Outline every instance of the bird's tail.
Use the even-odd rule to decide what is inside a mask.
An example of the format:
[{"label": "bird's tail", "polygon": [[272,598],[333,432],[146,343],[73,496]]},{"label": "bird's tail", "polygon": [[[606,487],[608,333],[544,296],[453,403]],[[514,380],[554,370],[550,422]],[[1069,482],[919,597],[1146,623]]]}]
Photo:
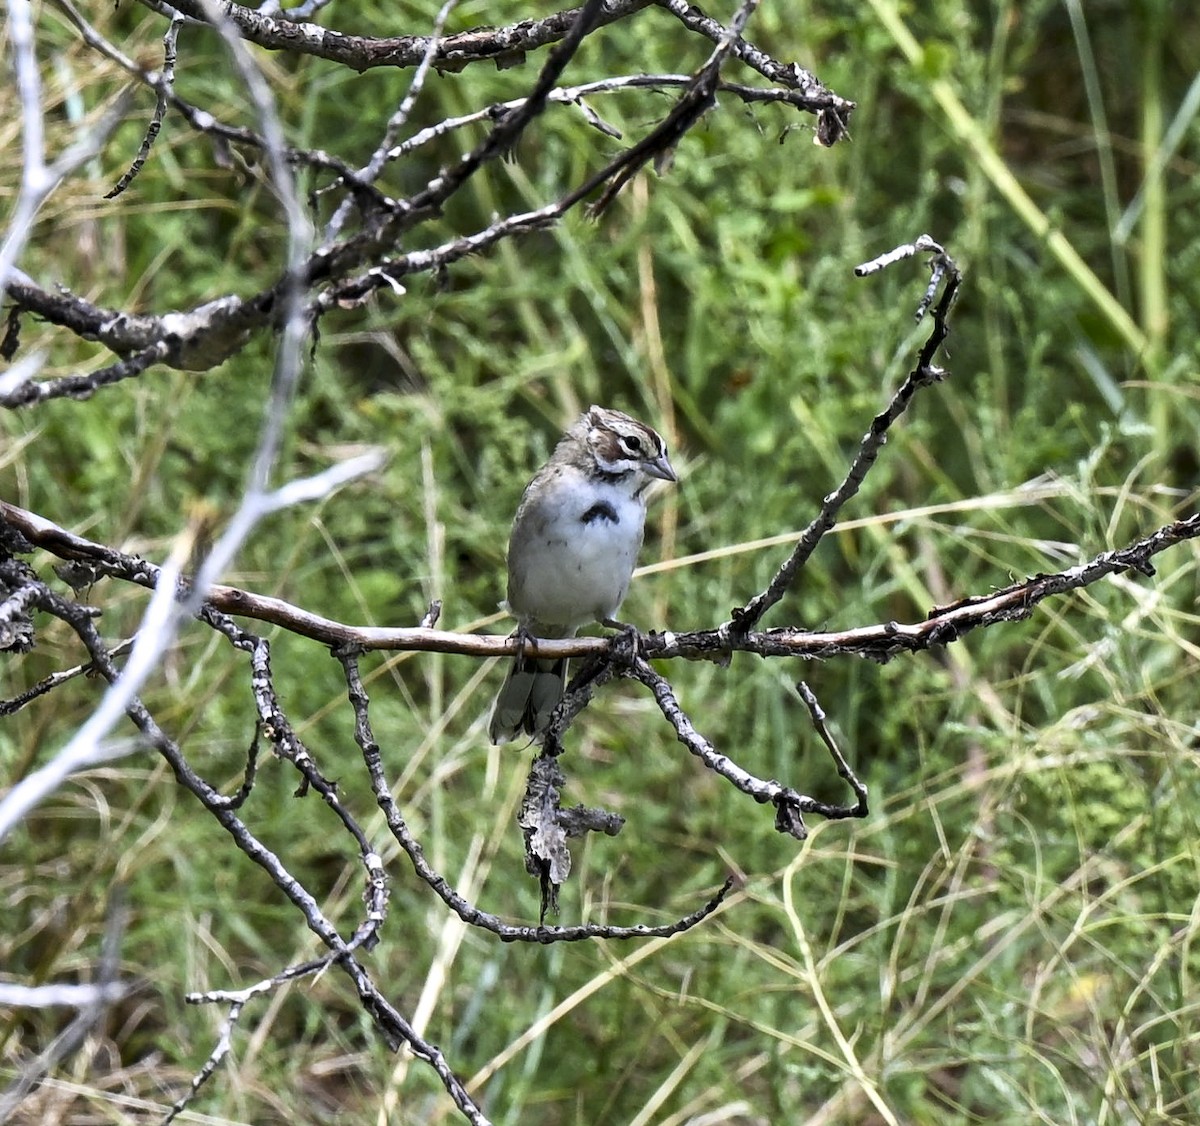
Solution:
[{"label": "bird's tail", "polygon": [[540,744],[554,709],[563,697],[568,663],[566,659],[539,659],[534,656],[521,655],[516,657],[496,698],[488,728],[491,741],[498,745],[519,738],[523,733],[531,737],[533,743]]}]

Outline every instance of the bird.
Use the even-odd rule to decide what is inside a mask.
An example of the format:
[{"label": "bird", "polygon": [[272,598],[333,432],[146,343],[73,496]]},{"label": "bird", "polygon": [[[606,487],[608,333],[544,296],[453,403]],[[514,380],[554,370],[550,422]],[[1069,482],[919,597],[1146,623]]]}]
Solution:
[{"label": "bird", "polygon": [[488,729],[491,741],[498,745],[527,734],[533,744],[541,744],[552,713],[564,694],[567,661],[536,658],[536,638],[571,638],[582,625],[595,621],[622,630],[632,629],[615,618],[624,599],[643,539],[647,488],[654,479],[677,482],[663,438],[655,430],[621,411],[593,405],[566,430],[550,457],[525,488],[514,519],[507,554],[507,600],[500,605],[518,620],[517,636],[523,643],[494,702]]}]

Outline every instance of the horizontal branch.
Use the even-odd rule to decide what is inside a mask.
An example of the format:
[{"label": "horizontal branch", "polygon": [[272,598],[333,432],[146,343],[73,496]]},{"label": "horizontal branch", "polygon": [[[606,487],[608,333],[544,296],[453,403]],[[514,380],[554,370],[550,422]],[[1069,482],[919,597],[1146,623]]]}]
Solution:
[{"label": "horizontal branch", "polygon": [[[230,22],[245,39],[266,49],[314,56],[341,64],[360,72],[379,67],[416,68],[429,51],[429,36],[417,35],[382,37],[347,34],[315,24],[270,17],[250,8],[226,0],[218,5],[222,17]],[[524,54],[563,40],[583,8],[559,11],[539,20],[525,20],[503,27],[481,27],[442,37],[434,54],[434,65],[441,70],[457,70],[471,63],[492,60],[509,66]],[[650,5],[653,0],[606,0],[597,26],[614,23]],[[202,0],[172,0],[170,7],[199,22],[208,23],[208,5]]]},{"label": "horizontal branch", "polygon": [[[643,638],[643,651],[648,658],[723,659],[736,651],[766,656],[818,659],[852,654],[883,662],[903,652],[915,652],[950,643],[972,631],[1002,622],[1025,619],[1045,599],[1091,585],[1107,575],[1131,571],[1146,575],[1154,574],[1150,558],[1175,544],[1200,537],[1200,514],[1167,525],[1123,548],[1101,553],[1089,561],[1063,571],[1035,576],[986,595],[969,597],[931,610],[925,620],[913,623],[888,622],[843,630],[813,631],[789,627],[739,634],[727,627],[685,632],[652,632]],[[518,649],[515,638],[418,627],[387,628],[349,625],[316,614],[283,600],[217,584],[211,588],[204,605],[227,614],[264,622],[341,650],[438,652],[485,658],[513,655]],[[0,519],[34,545],[64,560],[87,565],[101,574],[154,589],[160,569],[146,561],[80,537],[34,513],[0,500]],[[600,655],[609,651],[611,642],[606,636],[538,640],[538,652],[548,658]]]}]

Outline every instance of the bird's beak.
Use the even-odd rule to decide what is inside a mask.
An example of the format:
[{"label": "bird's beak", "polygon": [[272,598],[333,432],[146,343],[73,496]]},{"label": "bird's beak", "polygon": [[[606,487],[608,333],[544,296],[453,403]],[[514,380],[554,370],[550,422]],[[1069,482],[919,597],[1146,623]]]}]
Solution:
[{"label": "bird's beak", "polygon": [[645,463],[644,470],[648,475],[670,482],[677,482],[678,478],[666,455],[664,454]]}]

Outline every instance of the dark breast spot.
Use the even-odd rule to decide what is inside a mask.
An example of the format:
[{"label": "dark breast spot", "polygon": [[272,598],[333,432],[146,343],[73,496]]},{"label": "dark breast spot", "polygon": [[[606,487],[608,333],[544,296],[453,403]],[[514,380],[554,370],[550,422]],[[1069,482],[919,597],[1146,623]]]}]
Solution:
[{"label": "dark breast spot", "polygon": [[609,501],[598,501],[582,514],[581,523],[588,525],[599,520],[614,524],[619,523],[619,516],[614,506]]}]

